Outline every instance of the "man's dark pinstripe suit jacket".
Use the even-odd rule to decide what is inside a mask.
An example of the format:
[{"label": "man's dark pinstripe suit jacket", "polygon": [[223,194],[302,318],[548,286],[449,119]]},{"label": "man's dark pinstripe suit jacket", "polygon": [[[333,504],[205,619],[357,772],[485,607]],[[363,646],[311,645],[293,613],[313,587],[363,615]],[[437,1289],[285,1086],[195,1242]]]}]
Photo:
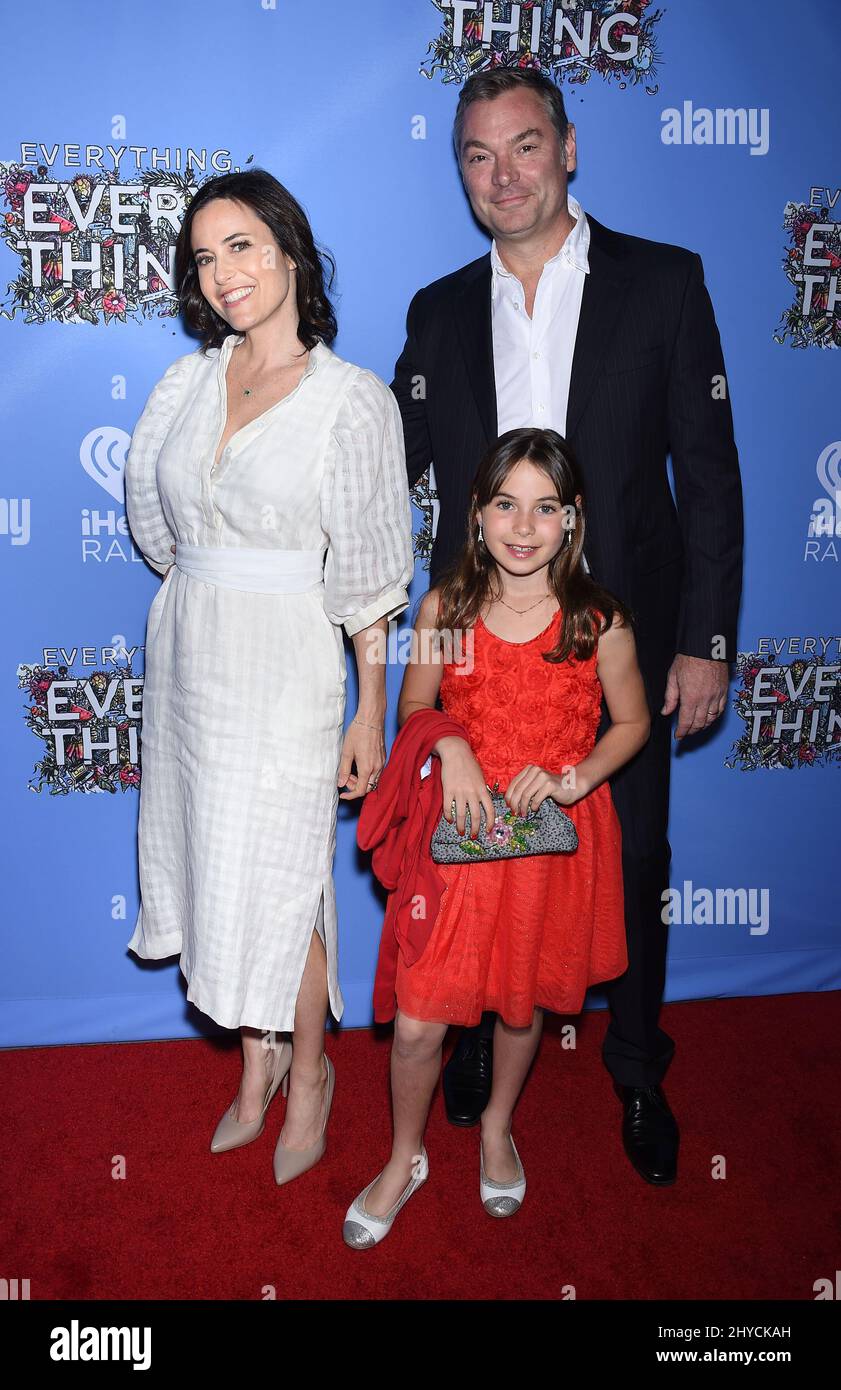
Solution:
[{"label": "man's dark pinstripe suit jacket", "polygon": [[[719,336],[699,256],[683,248],[617,233],[589,216],[590,247],[571,374],[566,436],[575,451],[583,477],[586,514],[585,550],[594,578],[632,607],[635,616],[638,653],[652,711],[661,709],[667,668],[676,652],[707,658],[716,655],[715,639],[724,638],[726,660],[734,660],[742,565],[742,492],[729,397]],[[409,485],[413,487],[433,461],[440,510],[430,567],[430,587],[465,540],[471,484],[482,455],[497,436],[491,317],[490,253],[416,292],[407,314],[407,338],[391,384],[403,417]],[[667,455],[671,453],[677,509],[668,482]],[[417,387],[418,377],[425,381],[425,399]]]}]

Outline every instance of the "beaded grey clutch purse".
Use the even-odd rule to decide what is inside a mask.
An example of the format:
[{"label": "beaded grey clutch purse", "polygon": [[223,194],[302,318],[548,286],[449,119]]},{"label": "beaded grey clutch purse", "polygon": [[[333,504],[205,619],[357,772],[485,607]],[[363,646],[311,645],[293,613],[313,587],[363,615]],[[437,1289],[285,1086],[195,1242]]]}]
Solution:
[{"label": "beaded grey clutch purse", "polygon": [[496,821],[486,830],[484,808],[481,813],[477,840],[468,839],[471,829],[469,808],[466,813],[466,836],[459,835],[456,824],[448,822],[443,814],[432,836],[430,844],[431,857],[435,863],[455,863],[526,857],[538,854],[572,852],[578,847],[578,835],[573,821],[551,797],[545,797],[536,811],[526,816],[516,816],[505,801],[504,795],[488,787],[494,807]]}]

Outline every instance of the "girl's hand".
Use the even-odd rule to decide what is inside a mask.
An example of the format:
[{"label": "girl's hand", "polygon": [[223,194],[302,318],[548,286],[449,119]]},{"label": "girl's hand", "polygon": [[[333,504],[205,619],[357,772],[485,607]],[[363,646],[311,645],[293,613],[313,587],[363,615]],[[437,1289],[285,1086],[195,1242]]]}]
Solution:
[{"label": "girl's hand", "polygon": [[[442,741],[445,750],[439,753],[442,765],[443,815],[450,824],[455,823],[459,834],[464,836],[466,832],[466,812],[470,810],[471,838],[477,840],[481,821],[481,809],[484,808],[486,830],[495,824],[495,810],[482,770],[466,741],[460,737]],[[455,816],[453,816],[453,801],[455,801]]]},{"label": "girl's hand", "polygon": [[[339,793],[339,799],[350,800],[366,795],[373,788],[370,784],[378,779],[386,760],[384,733],[382,727],[371,728],[365,723],[357,723],[354,718],[345,734],[337,780],[337,787],[349,786],[351,791]],[[351,766],[355,761],[357,772],[351,773]]]},{"label": "girl's hand", "polygon": [[505,792],[505,799],[514,814],[522,816],[535,813],[548,795],[560,806],[573,805],[585,795],[589,789],[584,778],[577,767],[571,765],[560,777],[549,773],[537,765],[528,765],[511,780]]}]

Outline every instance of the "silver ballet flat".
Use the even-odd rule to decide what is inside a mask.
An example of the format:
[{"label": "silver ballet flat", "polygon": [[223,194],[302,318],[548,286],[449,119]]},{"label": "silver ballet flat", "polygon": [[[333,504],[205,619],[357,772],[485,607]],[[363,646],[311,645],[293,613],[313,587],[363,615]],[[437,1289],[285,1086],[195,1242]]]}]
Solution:
[{"label": "silver ballet flat", "polygon": [[365,1199],[381,1175],[377,1175],[354,1200],[348,1209],[343,1226],[343,1239],[351,1249],[370,1249],[384,1239],[391,1229],[397,1214],[413,1194],[428,1178],[428,1156],[424,1148],[419,1156],[415,1171],[401,1195],[385,1215],[376,1217],[365,1209]]},{"label": "silver ballet flat", "polygon": [[480,1193],[483,1206],[486,1212],[493,1217],[507,1217],[513,1215],[520,1208],[526,1189],[526,1180],[523,1168],[512,1136],[509,1136],[518,1166],[517,1176],[511,1183],[502,1183],[489,1179],[485,1172],[482,1144],[480,1139]]},{"label": "silver ballet flat", "polygon": [[286,1041],[274,1048],[274,1065],[267,1088],[261,1114],[255,1121],[241,1123],[237,1118],[238,1095],[219,1121],[209,1147],[212,1153],[220,1153],[248,1144],[260,1136],[265,1126],[265,1116],[269,1104],[280,1086],[285,1097],[288,1092],[288,1075],[292,1060],[293,1045]]}]

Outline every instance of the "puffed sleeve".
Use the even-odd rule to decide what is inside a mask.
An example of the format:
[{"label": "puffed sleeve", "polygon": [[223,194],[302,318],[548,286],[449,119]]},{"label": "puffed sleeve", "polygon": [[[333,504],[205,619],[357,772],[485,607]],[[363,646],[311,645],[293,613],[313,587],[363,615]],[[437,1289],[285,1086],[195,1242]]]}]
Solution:
[{"label": "puffed sleeve", "polygon": [[320,492],[321,524],[329,540],[324,573],[324,605],[329,619],[351,636],[385,616],[394,617],[409,605],[407,588],[414,574],[412,523],[401,416],[394,394],[374,372],[360,368],[344,398],[331,431]]},{"label": "puffed sleeve", "polygon": [[174,560],[171,548],[176,539],[167,525],[160,502],[156,473],[157,460],[198,353],[193,352],[176,359],[168,368],[151,392],[133,432],[125,466],[125,487],[126,513],[130,530],[137,546],[150,565],[162,574]]}]

